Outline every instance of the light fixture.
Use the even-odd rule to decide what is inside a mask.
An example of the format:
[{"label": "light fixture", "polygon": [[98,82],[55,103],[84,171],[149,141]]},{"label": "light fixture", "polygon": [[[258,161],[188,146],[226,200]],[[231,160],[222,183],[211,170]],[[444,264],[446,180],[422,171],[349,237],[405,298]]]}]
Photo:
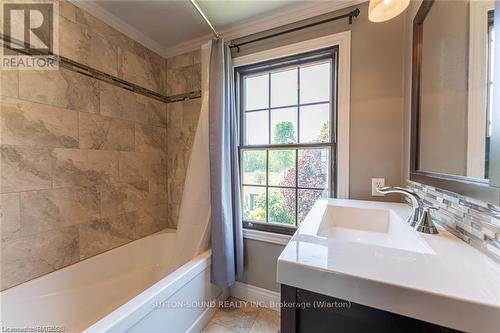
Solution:
[{"label": "light fixture", "polygon": [[389,20],[395,17],[404,11],[408,6],[411,0],[370,0],[369,7],[368,16],[370,21],[375,22],[381,22]]}]

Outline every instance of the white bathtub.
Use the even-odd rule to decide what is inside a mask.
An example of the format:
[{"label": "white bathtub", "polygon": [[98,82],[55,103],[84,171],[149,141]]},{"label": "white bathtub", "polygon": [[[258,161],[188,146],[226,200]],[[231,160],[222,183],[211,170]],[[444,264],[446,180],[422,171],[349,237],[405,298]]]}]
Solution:
[{"label": "white bathtub", "polygon": [[[175,235],[173,231],[166,230],[133,242],[7,290],[0,294],[1,327],[63,326],[66,332],[126,332],[173,332],[200,331],[215,309],[205,302],[224,296],[221,290],[210,284],[210,251],[204,252],[179,268],[173,267],[173,257],[175,242]],[[181,300],[195,305],[172,309],[175,300]],[[161,308],[157,305],[168,305]]]}]

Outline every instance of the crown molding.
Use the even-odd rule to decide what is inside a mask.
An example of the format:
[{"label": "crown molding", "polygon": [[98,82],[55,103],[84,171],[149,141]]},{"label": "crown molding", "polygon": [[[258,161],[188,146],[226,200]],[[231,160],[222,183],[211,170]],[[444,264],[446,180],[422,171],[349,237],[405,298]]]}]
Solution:
[{"label": "crown molding", "polygon": [[367,0],[338,0],[336,1],[307,1],[300,5],[294,6],[286,10],[281,11],[273,15],[266,16],[260,19],[254,19],[232,26],[221,31],[221,35],[227,40],[230,40],[240,38],[293,23],[329,13],[360,4],[369,1]]},{"label": "crown molding", "polygon": [[[229,26],[218,33],[227,41],[247,36],[296,22],[364,3],[369,0],[337,0],[335,1],[306,1],[300,5],[296,5],[272,15],[266,16],[260,19],[253,19],[240,23]],[[166,48],[143,33],[117,17],[94,2],[77,0],[68,0],[78,7],[88,12],[125,35],[133,39],[137,42],[166,58],[196,50],[204,43],[212,38],[212,33]]]},{"label": "crown molding", "polygon": [[168,48],[165,48],[163,54],[164,57],[167,58],[193,51],[200,49],[201,45],[213,38],[213,34],[210,33],[202,37],[196,38],[176,45]]},{"label": "crown molding", "polygon": [[[275,14],[258,19],[249,20],[242,23],[233,25],[219,31],[219,34],[227,41],[247,36],[289,24],[346,8],[361,4],[369,0],[338,0],[336,1],[307,1],[301,4]],[[166,49],[165,53],[170,57],[194,50],[200,47],[200,45],[210,39],[213,36],[210,34],[205,37],[189,41]]]},{"label": "crown molding", "polygon": [[165,48],[157,42],[140,31],[130,25],[105,9],[92,1],[72,0],[67,0],[71,3],[94,16],[115,29],[147,48],[164,57]]}]

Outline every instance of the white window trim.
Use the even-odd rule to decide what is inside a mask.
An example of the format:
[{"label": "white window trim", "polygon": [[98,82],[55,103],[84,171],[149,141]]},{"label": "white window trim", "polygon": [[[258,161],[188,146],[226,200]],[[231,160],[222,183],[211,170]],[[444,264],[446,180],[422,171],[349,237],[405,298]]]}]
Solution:
[{"label": "white window trim", "polygon": [[244,228],[243,231],[243,238],[248,239],[255,240],[269,243],[281,245],[287,245],[290,240],[292,236],[290,235],[276,233],[252,229]]},{"label": "white window trim", "polygon": [[485,134],[486,113],[485,115],[487,94],[486,91],[487,83],[488,47],[488,35],[487,30],[488,11],[493,10],[495,6],[494,0],[475,0],[470,2],[469,35],[469,66],[468,71],[469,75],[468,112],[468,129],[467,152],[467,176],[478,178],[484,178]]},{"label": "white window trim", "polygon": [[346,31],[339,33],[275,48],[242,56],[233,59],[234,67],[238,67],[248,65],[279,58],[290,56],[334,46],[338,46],[339,67],[338,78],[338,87],[337,132],[338,136],[337,149],[337,197],[346,199],[349,198],[349,128],[350,122],[349,118],[350,112],[350,71],[351,35],[350,31]]}]

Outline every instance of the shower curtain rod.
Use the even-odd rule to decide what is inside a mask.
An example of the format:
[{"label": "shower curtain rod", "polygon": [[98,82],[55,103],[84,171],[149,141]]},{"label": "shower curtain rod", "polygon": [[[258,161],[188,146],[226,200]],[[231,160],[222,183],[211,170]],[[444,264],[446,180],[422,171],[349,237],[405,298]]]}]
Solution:
[{"label": "shower curtain rod", "polygon": [[[353,24],[353,19],[359,16],[360,12],[359,8],[357,8],[345,14],[333,17],[316,22],[307,24],[275,33],[267,35],[254,39],[240,43],[234,43],[232,40],[229,45],[230,49],[236,48],[238,53],[240,51],[240,47],[249,44],[254,43],[272,38],[286,34],[298,31],[326,23],[347,18],[349,24]],[[216,38],[220,38],[220,35],[214,27],[208,18],[203,12],[199,6],[194,0],[190,0],[190,2],[209,27]]]},{"label": "shower curtain rod", "polygon": [[353,18],[357,17],[360,13],[359,7],[348,13],[330,18],[326,19],[316,22],[297,27],[289,29],[279,32],[264,36],[251,40],[236,44],[231,41],[230,48],[236,48],[238,53],[240,51],[240,47],[249,44],[257,42],[276,37],[282,35],[298,31],[315,26],[341,19],[348,18],[349,25],[353,23]]},{"label": "shower curtain rod", "polygon": [[0,38],[2,41],[2,46],[25,55],[32,56],[37,55],[50,56],[54,56],[61,66],[67,69],[93,78],[122,88],[166,103],[172,103],[187,100],[201,98],[201,90],[193,91],[181,94],[171,95],[170,96],[161,94],[133,83],[111,75],[103,72],[91,67],[65,57],[48,52],[33,52],[31,53],[22,49],[15,49],[11,47],[11,44],[15,44],[24,48],[24,43],[15,39],[1,33]]},{"label": "shower curtain rod", "polygon": [[203,12],[201,8],[199,6],[195,1],[196,0],[190,0],[190,2],[204,20],[209,27],[212,31],[212,32],[217,39],[220,38],[220,35],[216,30],[208,18]]}]

